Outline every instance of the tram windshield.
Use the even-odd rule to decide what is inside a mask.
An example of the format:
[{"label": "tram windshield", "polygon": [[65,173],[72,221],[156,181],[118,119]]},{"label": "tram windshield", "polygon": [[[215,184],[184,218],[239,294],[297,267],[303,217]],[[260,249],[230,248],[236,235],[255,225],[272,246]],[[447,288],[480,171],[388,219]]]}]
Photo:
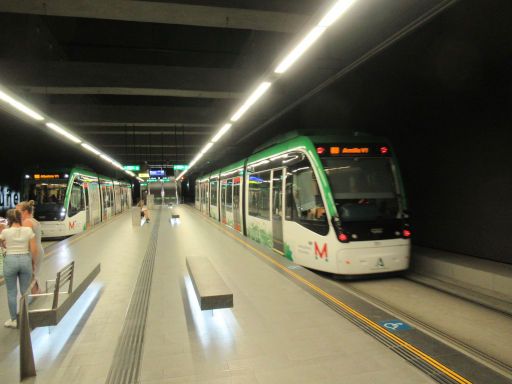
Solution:
[{"label": "tram windshield", "polygon": [[391,165],[391,158],[371,158],[351,157],[349,158],[324,158],[322,161],[328,178],[339,215],[342,221],[370,221],[392,219],[397,218],[399,209],[398,196],[398,191]]},{"label": "tram windshield", "polygon": [[57,220],[62,219],[62,211],[66,194],[68,179],[63,180],[38,181],[27,183],[26,188],[28,200],[34,200],[36,204],[34,215],[36,219],[44,221]]}]

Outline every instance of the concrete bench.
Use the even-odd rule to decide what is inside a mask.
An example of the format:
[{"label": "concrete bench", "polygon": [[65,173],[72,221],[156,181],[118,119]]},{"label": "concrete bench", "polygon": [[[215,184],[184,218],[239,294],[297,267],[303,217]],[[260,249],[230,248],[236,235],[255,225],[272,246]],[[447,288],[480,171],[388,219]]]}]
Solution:
[{"label": "concrete bench", "polygon": [[215,269],[207,257],[187,257],[186,262],[187,266],[194,288],[201,310],[210,310],[224,308],[233,308],[233,293],[225,283],[222,278]]},{"label": "concrete bench", "polygon": [[[19,317],[20,339],[20,379],[36,376],[35,366],[30,333],[32,329],[39,327],[57,325],[83,293],[102,269],[99,263],[77,287],[73,290],[74,268],[74,262],[71,262],[59,271],[56,276],[53,292],[49,292],[34,295],[30,294],[30,288],[25,292],[20,300],[20,313]],[[29,306],[29,297],[36,298]],[[67,292],[62,290],[67,284]]]}]

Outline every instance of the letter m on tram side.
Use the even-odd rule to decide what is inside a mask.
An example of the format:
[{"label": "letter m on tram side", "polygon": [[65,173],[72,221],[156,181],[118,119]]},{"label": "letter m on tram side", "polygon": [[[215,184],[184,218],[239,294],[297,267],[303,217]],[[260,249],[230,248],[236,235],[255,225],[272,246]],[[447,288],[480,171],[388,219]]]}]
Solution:
[{"label": "letter m on tram side", "polygon": [[320,249],[316,241],[315,240],[314,245],[315,256],[322,258],[327,258],[328,255],[327,250],[327,243],[324,243],[324,244],[321,250]]}]

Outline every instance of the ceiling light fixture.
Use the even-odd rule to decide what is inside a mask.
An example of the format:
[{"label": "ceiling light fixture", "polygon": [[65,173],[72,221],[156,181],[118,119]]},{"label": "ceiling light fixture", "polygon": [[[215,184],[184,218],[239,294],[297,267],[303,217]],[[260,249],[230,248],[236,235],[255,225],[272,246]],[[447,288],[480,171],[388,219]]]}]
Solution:
[{"label": "ceiling light fixture", "polygon": [[347,10],[356,0],[339,0],[330,9],[320,21],[279,64],[273,72],[277,74],[281,74],[287,71],[322,35],[326,30],[329,27],[343,15]]},{"label": "ceiling light fixture", "polygon": [[104,160],[108,162],[113,163],[113,159],[112,159],[106,155],[104,154],[100,154],[100,157]]},{"label": "ceiling light fixture", "polygon": [[121,170],[124,170],[123,166],[118,162],[116,161],[115,160],[112,164],[117,168]]},{"label": "ceiling light fixture", "polygon": [[[273,72],[278,75],[286,72],[324,33],[327,29],[339,19],[357,0],[337,0],[334,4],[323,17],[277,66]],[[202,150],[200,154],[195,157],[189,164],[189,168],[178,175],[177,180],[181,179],[190,169],[211,147],[215,143],[232,127],[232,123],[237,122],[262,95],[269,89],[273,83],[266,81],[261,83],[258,87],[238,110],[230,119],[231,124],[225,124],[221,129]]]},{"label": "ceiling light fixture", "polygon": [[46,126],[61,135],[74,142],[78,144],[82,142],[80,139],[70,133],[66,130],[54,123],[50,122],[45,124],[47,125]]},{"label": "ceiling light fixture", "polygon": [[229,119],[233,122],[238,121],[245,113],[271,86],[271,82],[266,81],[261,83],[234,115]]},{"label": "ceiling light fixture", "polygon": [[356,0],[339,0],[330,9],[318,24],[318,26],[328,27],[338,20]]},{"label": "ceiling light fixture", "polygon": [[315,26],[298,45],[294,48],[276,68],[274,72],[278,74],[281,74],[287,71],[291,65],[295,63],[303,54],[325,31],[327,27]]},{"label": "ceiling light fixture", "polygon": [[27,115],[33,119],[37,121],[43,121],[44,117],[39,114],[28,107],[22,103],[16,100],[4,92],[0,90],[0,100],[1,100],[8,104],[19,111]]},{"label": "ceiling light fixture", "polygon": [[81,146],[88,150],[89,151],[97,155],[100,155],[101,153],[101,152],[89,144],[87,143],[81,143]]},{"label": "ceiling light fixture", "polygon": [[232,127],[232,123],[228,123],[224,125],[216,135],[212,138],[211,142],[216,143],[228,130]]},{"label": "ceiling light fixture", "polygon": [[[124,170],[121,164],[105,154],[101,153],[98,149],[87,143],[85,143],[76,135],[54,122],[45,122],[45,117],[36,112],[20,101],[14,98],[2,90],[7,88],[0,85],[0,101],[2,101],[21,112],[22,112],[38,122],[44,123],[46,127],[66,138],[76,144],[80,144],[85,149],[99,156],[104,160],[110,163],[120,170]],[[137,178],[135,174],[130,173],[130,176]]]},{"label": "ceiling light fixture", "polygon": [[203,155],[214,145],[213,142],[209,142],[209,144],[208,142],[202,150],[201,149],[201,154],[203,154]]}]

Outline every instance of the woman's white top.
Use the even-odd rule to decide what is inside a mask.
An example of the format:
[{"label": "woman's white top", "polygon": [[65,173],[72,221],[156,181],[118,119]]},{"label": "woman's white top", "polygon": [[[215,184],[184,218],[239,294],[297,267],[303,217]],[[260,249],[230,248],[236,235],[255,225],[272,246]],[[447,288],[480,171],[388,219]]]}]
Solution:
[{"label": "woman's white top", "polygon": [[25,254],[30,253],[29,248],[29,241],[36,236],[35,235],[32,229],[28,227],[12,227],[3,230],[0,234],[0,240],[4,240],[6,244],[7,255],[12,255]]}]

